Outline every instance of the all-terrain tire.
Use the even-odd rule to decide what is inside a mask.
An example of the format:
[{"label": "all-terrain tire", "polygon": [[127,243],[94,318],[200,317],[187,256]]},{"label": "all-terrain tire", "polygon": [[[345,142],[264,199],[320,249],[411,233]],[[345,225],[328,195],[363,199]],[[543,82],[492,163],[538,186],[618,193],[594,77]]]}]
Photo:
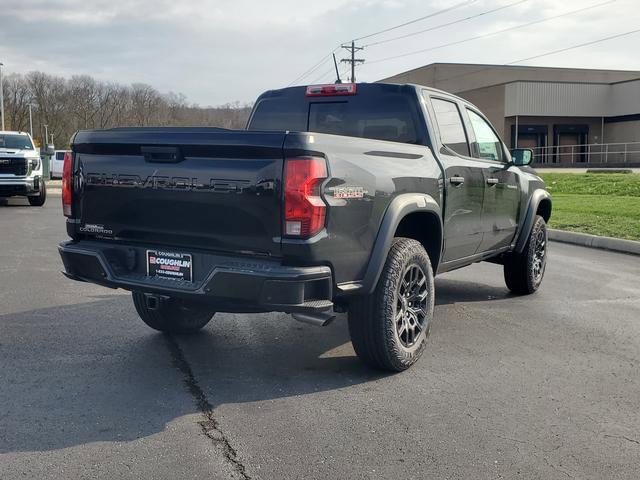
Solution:
[{"label": "all-terrain tire", "polygon": [[528,240],[522,253],[512,253],[505,259],[504,268],[504,276],[506,285],[511,292],[521,295],[531,294],[535,292],[541,284],[546,267],[547,248],[548,242],[546,223],[544,219],[540,216],[536,216]]},{"label": "all-terrain tire", "polygon": [[[349,330],[353,346],[359,358],[367,364],[375,368],[398,372],[407,369],[419,359],[425,348],[433,316],[434,306],[434,278],[431,264],[428,254],[419,242],[412,239],[399,237],[395,239],[389,252],[384,267],[373,294],[356,298],[350,303],[348,315]],[[419,279],[415,282],[416,288],[409,288],[409,278],[423,278],[423,284],[418,288]],[[411,317],[417,310],[424,313]],[[410,331],[412,327],[414,332],[412,342]],[[418,332],[419,319],[423,322]],[[419,292],[414,295],[410,292]]]},{"label": "all-terrain tire", "polygon": [[157,308],[150,309],[147,304],[144,293],[140,292],[132,292],[133,302],[137,312],[142,320],[150,327],[161,332],[172,333],[193,333],[203,328],[211,319],[215,312],[205,305],[198,305],[172,298],[160,302]]},{"label": "all-terrain tire", "polygon": [[40,194],[37,196],[31,196],[27,197],[28,201],[31,206],[39,206],[39,207],[44,205],[46,201],[46,186],[45,182],[41,179],[40,186]]}]

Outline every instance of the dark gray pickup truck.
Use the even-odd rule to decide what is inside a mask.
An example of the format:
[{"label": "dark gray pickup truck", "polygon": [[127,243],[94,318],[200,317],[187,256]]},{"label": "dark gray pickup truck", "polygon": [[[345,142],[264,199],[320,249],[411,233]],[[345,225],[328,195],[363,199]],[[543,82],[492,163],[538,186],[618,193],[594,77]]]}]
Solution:
[{"label": "dark gray pickup truck", "polygon": [[192,332],[205,326],[216,312],[288,312],[298,320],[325,325],[338,313],[347,311],[353,346],[361,359],[378,368],[400,371],[417,361],[424,349],[434,310],[434,275],[481,261],[503,264],[507,287],[516,294],[531,294],[539,287],[545,270],[547,241],[546,224],[551,214],[551,200],[541,179],[526,165],[531,161],[531,150],[508,151],[480,110],[464,100],[446,93],[416,85],[374,84],[340,84],[290,88],[268,91],[258,98],[245,130],[235,131],[212,128],[131,128],[76,132],[63,171],[63,205],[70,239],[59,246],[67,278],[130,290],[138,313],[149,326],[164,332]]}]

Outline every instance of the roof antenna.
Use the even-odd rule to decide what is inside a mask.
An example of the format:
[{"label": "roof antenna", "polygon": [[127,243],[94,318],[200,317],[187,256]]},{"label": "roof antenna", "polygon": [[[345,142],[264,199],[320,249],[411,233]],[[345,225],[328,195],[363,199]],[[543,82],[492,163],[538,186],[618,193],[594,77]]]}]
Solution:
[{"label": "roof antenna", "polygon": [[337,84],[341,84],[342,82],[338,69],[337,64],[335,53],[333,53],[333,58],[336,74],[337,80],[334,82]]}]

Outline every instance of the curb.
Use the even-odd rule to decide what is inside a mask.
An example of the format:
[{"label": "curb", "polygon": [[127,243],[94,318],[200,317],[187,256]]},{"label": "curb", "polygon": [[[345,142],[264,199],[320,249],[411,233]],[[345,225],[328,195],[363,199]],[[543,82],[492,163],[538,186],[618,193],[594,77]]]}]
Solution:
[{"label": "curb", "polygon": [[614,238],[574,232],[551,229],[548,229],[549,240],[572,244],[586,247],[612,251],[636,255],[640,255],[640,242],[636,241],[620,239]]}]

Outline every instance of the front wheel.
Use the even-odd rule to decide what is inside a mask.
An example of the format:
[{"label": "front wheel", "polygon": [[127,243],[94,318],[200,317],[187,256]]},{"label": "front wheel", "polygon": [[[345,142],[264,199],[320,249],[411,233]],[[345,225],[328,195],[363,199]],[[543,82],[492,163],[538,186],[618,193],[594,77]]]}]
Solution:
[{"label": "front wheel", "polygon": [[40,184],[39,195],[35,196],[29,196],[28,199],[30,206],[43,206],[46,201],[46,186],[45,182],[41,179]]},{"label": "front wheel", "polygon": [[546,267],[548,238],[546,224],[545,220],[540,216],[536,216],[533,226],[523,252],[519,254],[513,253],[505,260],[504,267],[504,276],[506,285],[513,293],[522,295],[534,293],[538,289],[542,282]]},{"label": "front wheel", "polygon": [[137,312],[142,320],[150,327],[156,330],[167,333],[192,333],[201,329],[210,321],[215,312],[207,306],[173,298],[168,298],[161,301],[156,301],[151,309],[143,292],[132,292],[133,301]]},{"label": "front wheel", "polygon": [[429,256],[421,244],[415,240],[406,238],[396,238],[390,250],[378,283],[373,294],[355,299],[350,306],[348,315],[350,336],[355,350],[360,359],[369,365],[376,368],[393,371],[402,371],[414,364],[422,355],[430,329],[434,308],[434,278]]}]

